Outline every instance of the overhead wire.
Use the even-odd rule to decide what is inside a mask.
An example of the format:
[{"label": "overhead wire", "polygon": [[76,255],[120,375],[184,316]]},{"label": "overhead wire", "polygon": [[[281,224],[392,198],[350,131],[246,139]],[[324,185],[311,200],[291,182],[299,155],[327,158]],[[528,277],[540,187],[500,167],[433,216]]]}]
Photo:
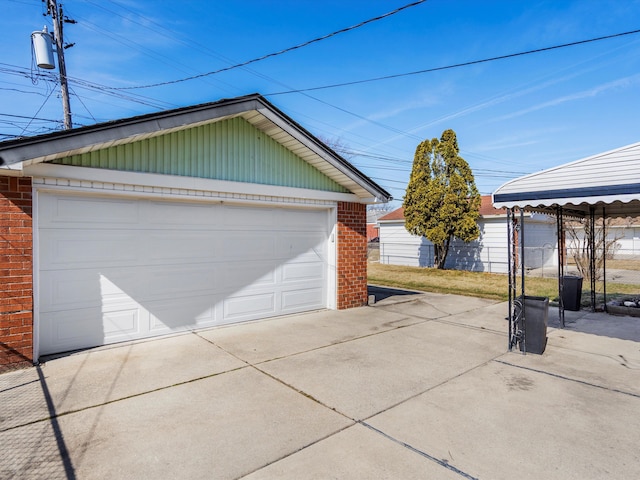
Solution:
[{"label": "overhead wire", "polygon": [[42,118],[34,116],[33,117],[29,116],[19,115],[0,113],[0,116],[5,117],[15,118],[17,119],[34,120],[50,122],[62,122],[59,120],[50,119],[46,118]]},{"label": "overhead wire", "polygon": [[640,29],[629,31],[577,41],[546,47],[476,60],[464,62],[414,71],[370,78],[307,88],[287,91],[270,93],[264,95],[271,96],[314,91],[342,87],[374,82],[441,71],[507,59],[575,46],[640,33]]},{"label": "overhead wire", "polygon": [[[168,56],[150,49],[139,43],[128,39],[120,35],[113,34],[80,15],[73,13],[74,18],[81,20],[80,25],[102,35],[106,36],[114,41],[131,48],[131,47],[156,60],[181,72],[188,74],[194,71],[191,67]],[[147,28],[143,23],[132,20],[104,7],[97,3],[89,1],[87,2],[100,8],[112,15],[117,15],[126,20],[141,26]],[[230,84],[215,78],[216,87],[220,88],[220,84],[230,87]],[[167,38],[172,38],[169,33],[164,33],[164,30],[152,30],[155,32]],[[103,85],[102,88],[113,90],[115,88]]]},{"label": "overhead wire", "polygon": [[[77,77],[67,75],[67,79],[69,83],[73,83],[77,86],[102,93],[114,97],[159,109],[177,107],[178,105],[155,99],[138,94],[132,93],[115,92],[102,85],[87,81]],[[18,76],[25,78],[29,78],[29,70],[21,67],[0,62],[0,72]],[[35,75],[39,77],[57,84],[60,81],[58,75],[54,73],[45,73],[39,72]]]},{"label": "overhead wire", "polygon": [[72,93],[82,105],[93,120],[96,123],[98,123],[97,119],[96,119],[83,101],[81,97],[77,95],[73,88],[71,86],[70,91],[70,93]]},{"label": "overhead wire", "polygon": [[396,14],[407,9],[417,6],[424,3],[429,0],[418,0],[397,8],[389,12],[366,20],[352,26],[340,29],[330,33],[278,51],[267,54],[247,61],[212,71],[180,79],[144,85],[121,87],[111,87],[116,90],[122,90],[143,89],[174,84],[205,77],[246,66],[260,61],[287,53],[333,37],[362,27],[369,24],[383,19]]},{"label": "overhead wire", "polygon": [[[51,90],[40,107],[37,111],[33,116],[32,118],[38,117],[37,116],[48,101],[51,96],[55,90],[56,89],[51,89]],[[33,120],[30,120],[27,124],[22,131],[19,136],[22,136],[31,124]]]}]

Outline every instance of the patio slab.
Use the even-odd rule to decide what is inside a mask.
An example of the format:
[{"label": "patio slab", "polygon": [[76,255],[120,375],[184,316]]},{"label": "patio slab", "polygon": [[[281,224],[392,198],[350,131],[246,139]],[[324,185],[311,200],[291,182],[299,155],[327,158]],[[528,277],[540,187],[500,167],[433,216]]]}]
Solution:
[{"label": "patio slab", "polygon": [[219,346],[227,352],[251,364],[256,364],[274,359],[281,358],[372,335],[421,322],[423,320],[400,313],[391,313],[383,315],[372,315],[372,310],[366,307],[340,311],[321,311],[284,317],[225,328],[220,328],[200,331],[198,335]]},{"label": "patio slab", "polygon": [[498,336],[484,332],[430,321],[340,344],[261,364],[260,369],[351,418],[364,419],[438,385],[504,353],[504,342]]},{"label": "patio slab", "polygon": [[[519,368],[493,361],[408,401],[367,421],[368,423],[416,449],[427,452],[474,478],[511,479],[563,479],[640,478],[640,453],[636,447],[640,435],[639,398],[529,370]],[[512,353],[507,358],[523,355]]]},{"label": "patio slab", "polygon": [[[48,358],[40,369],[46,380],[56,380],[47,383],[54,407],[58,414],[81,409],[128,397],[236,369],[246,366],[244,362],[240,361],[204,339],[192,333],[171,336],[137,342],[125,343],[88,350],[54,359]],[[206,357],[206,361],[197,361]]]},{"label": "patio slab", "polygon": [[586,383],[608,389],[634,394],[640,396],[640,343],[566,330],[554,330],[548,333],[548,343],[544,355],[510,355],[507,360],[514,365],[542,371],[565,378]]}]

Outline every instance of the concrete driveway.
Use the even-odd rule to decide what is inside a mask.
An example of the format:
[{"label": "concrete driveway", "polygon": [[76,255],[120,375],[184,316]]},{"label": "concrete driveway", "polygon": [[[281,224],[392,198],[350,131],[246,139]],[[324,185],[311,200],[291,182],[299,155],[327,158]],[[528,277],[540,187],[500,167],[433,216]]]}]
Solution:
[{"label": "concrete driveway", "polygon": [[[372,479],[461,479],[565,479],[640,478],[640,338],[630,340],[601,328],[597,334],[578,332],[582,314],[568,314],[567,329],[550,329],[547,350],[543,356],[507,352],[506,304],[452,295],[422,294],[390,296],[372,306],[352,310],[316,312],[96,349],[48,360],[41,367],[0,374],[0,478],[93,479],[115,478],[262,479]],[[612,322],[625,331],[638,331],[638,319],[619,318]]]}]

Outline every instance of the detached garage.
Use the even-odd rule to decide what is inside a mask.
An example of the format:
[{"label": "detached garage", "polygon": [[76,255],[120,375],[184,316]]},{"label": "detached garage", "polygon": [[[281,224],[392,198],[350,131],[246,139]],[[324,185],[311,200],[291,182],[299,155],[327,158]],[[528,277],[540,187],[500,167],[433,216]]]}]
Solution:
[{"label": "detached garage", "polygon": [[259,95],[248,96],[39,136],[0,143],[0,241],[3,251],[0,272],[0,365],[30,362],[43,355],[159,335],[310,310],[347,308],[366,304],[366,204],[391,200],[389,194]]}]

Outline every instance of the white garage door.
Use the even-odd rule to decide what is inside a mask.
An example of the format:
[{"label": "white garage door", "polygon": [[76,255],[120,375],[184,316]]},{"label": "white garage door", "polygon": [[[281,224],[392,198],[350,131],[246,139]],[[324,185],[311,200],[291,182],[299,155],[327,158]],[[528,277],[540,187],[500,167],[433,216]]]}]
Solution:
[{"label": "white garage door", "polygon": [[215,204],[77,196],[64,194],[40,193],[38,204],[40,354],[46,354],[187,330],[327,307],[328,210],[269,208]]}]

